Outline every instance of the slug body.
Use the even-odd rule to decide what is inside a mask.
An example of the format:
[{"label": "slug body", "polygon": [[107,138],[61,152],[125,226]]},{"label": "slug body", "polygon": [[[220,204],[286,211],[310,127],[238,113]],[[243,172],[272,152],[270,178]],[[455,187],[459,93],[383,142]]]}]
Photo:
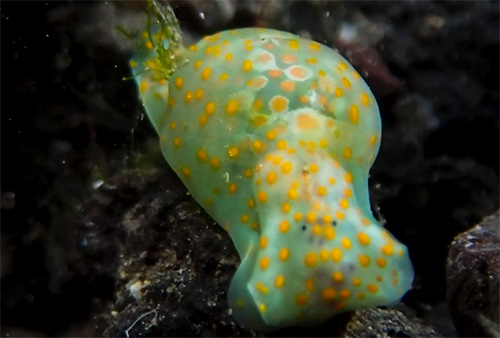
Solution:
[{"label": "slug body", "polygon": [[[166,79],[152,69],[157,56],[146,48],[131,61],[145,109],[160,137],[161,148],[165,158],[188,188],[192,195],[230,236],[241,258],[241,263],[232,281],[229,292],[229,303],[235,317],[242,326],[262,330],[271,330],[286,326],[316,326],[337,314],[357,308],[389,304],[398,300],[411,286],[413,271],[406,247],[400,243],[374,219],[370,209],[367,181],[369,170],[378,152],[381,135],[381,123],[377,104],[369,88],[352,66],[337,52],[319,43],[277,30],[250,28],[223,32],[207,37],[185,50],[188,62]],[[161,36],[156,36],[156,43],[161,43]],[[148,36],[141,42],[148,45]]]}]

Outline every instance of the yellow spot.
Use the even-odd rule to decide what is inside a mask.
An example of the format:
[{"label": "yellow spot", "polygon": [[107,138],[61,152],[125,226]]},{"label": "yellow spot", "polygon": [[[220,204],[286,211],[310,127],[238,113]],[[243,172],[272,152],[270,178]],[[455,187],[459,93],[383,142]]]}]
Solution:
[{"label": "yellow spot", "polygon": [[314,223],[316,220],[316,214],[312,212],[308,212],[306,215],[306,220],[310,223]]},{"label": "yellow spot", "polygon": [[195,93],[195,98],[199,100],[202,98],[203,98],[203,90],[201,89],[197,89]]},{"label": "yellow spot", "polygon": [[350,147],[346,147],[344,150],[344,156],[347,160],[348,159],[352,158],[352,151]]},{"label": "yellow spot", "polygon": [[278,275],[275,279],[275,284],[277,288],[279,288],[283,287],[284,283],[285,283],[285,279],[283,275]]},{"label": "yellow spot", "polygon": [[285,149],[287,145],[287,142],[284,140],[279,140],[277,143],[277,148],[281,150]]},{"label": "yellow spot", "polygon": [[282,233],[286,233],[290,228],[290,223],[285,220],[280,223],[280,232]]},{"label": "yellow spot", "polygon": [[346,188],[344,193],[347,198],[348,198],[352,197],[352,193],[351,189],[347,188]]},{"label": "yellow spot", "polygon": [[227,115],[234,115],[238,110],[238,102],[235,100],[231,100],[227,103],[226,107],[226,111],[225,109]]},{"label": "yellow spot", "polygon": [[210,160],[210,167],[215,170],[219,169],[221,165],[220,160],[216,157],[212,157]]},{"label": "yellow spot", "polygon": [[377,138],[375,135],[372,135],[370,138],[369,142],[371,146],[375,145]]},{"label": "yellow spot", "polygon": [[341,199],[340,204],[341,208],[346,209],[349,207],[349,204],[347,200],[343,199]]},{"label": "yellow spot", "polygon": [[316,235],[321,235],[322,231],[322,227],[318,225],[314,225],[312,229],[313,234]]},{"label": "yellow spot", "polygon": [[320,251],[320,259],[325,262],[326,261],[329,259],[329,255],[328,251],[323,249],[323,250]]},{"label": "yellow spot", "polygon": [[197,60],[194,64],[194,68],[196,69],[200,67],[202,63],[202,62],[201,60]]},{"label": "yellow spot", "polygon": [[213,50],[213,47],[209,46],[205,49],[205,53],[207,54],[211,54]]},{"label": "yellow spot", "polygon": [[390,256],[392,255],[394,251],[392,246],[390,245],[384,245],[381,250],[383,254]]},{"label": "yellow spot", "polygon": [[137,61],[133,60],[130,60],[129,65],[133,68],[134,68],[138,65]]},{"label": "yellow spot", "polygon": [[345,216],[342,212],[338,211],[337,210],[336,214],[335,214],[338,219],[341,220],[345,218]]},{"label": "yellow spot", "polygon": [[140,84],[140,92],[145,92],[147,90],[148,86],[148,82],[144,81],[143,80]]},{"label": "yellow spot", "polygon": [[267,139],[272,141],[273,140],[275,139],[277,134],[276,135],[276,131],[272,130],[269,130],[266,134]]},{"label": "yellow spot", "polygon": [[319,142],[319,146],[322,148],[326,148],[327,146],[327,141],[323,139],[322,138]]},{"label": "yellow spot", "polygon": [[160,137],[160,142],[163,144],[166,140],[165,134],[164,136],[163,133]]},{"label": "yellow spot", "polygon": [[368,255],[364,254],[363,254],[359,256],[359,261],[361,266],[366,267],[370,264],[370,257]]},{"label": "yellow spot", "polygon": [[225,59],[226,61],[230,61],[232,58],[232,54],[231,53],[227,53],[225,56]]},{"label": "yellow spot", "polygon": [[319,70],[318,73],[319,76],[323,77],[327,74],[322,70]]},{"label": "yellow spot", "polygon": [[345,77],[343,77],[342,80],[343,85],[348,88],[352,87],[351,86],[351,84],[349,80]]},{"label": "yellow spot", "polygon": [[385,259],[383,258],[377,258],[376,260],[376,264],[380,267],[382,268],[386,266],[387,263]]},{"label": "yellow spot", "polygon": [[357,106],[352,104],[349,110],[349,115],[350,119],[353,124],[357,124],[359,121],[359,110]]},{"label": "yellow spot", "polygon": [[265,146],[263,142],[259,140],[255,140],[252,145],[255,150],[260,152],[264,150]]},{"label": "yellow spot", "polygon": [[253,106],[252,106],[254,110],[259,111],[262,109],[263,105],[263,101],[259,99],[257,99],[253,102]]},{"label": "yellow spot", "polygon": [[375,284],[372,284],[368,285],[367,289],[372,293],[377,293],[378,289],[378,288]]},{"label": "yellow spot", "polygon": [[369,104],[369,98],[367,94],[366,93],[362,93],[361,98],[362,104],[366,106],[370,105]]},{"label": "yellow spot", "polygon": [[302,218],[302,214],[300,212],[296,212],[294,215],[294,220],[296,221],[300,221]]},{"label": "yellow spot", "polygon": [[181,139],[179,138],[174,138],[173,141],[173,145],[177,148],[179,148],[181,145]]},{"label": "yellow spot", "polygon": [[228,148],[228,156],[233,159],[238,157],[239,153],[239,149],[236,146],[232,146]]},{"label": "yellow spot", "polygon": [[263,303],[259,304],[259,310],[264,313],[266,312],[266,308],[265,304],[261,304]]},{"label": "yellow spot", "polygon": [[296,303],[300,306],[304,305],[308,302],[308,298],[307,294],[303,293],[301,294],[299,294],[296,298]]},{"label": "yellow spot", "polygon": [[361,232],[359,233],[358,233],[357,237],[360,244],[365,245],[365,246],[370,244],[370,237],[365,233]]},{"label": "yellow spot", "polygon": [[348,238],[344,237],[345,238],[342,238],[341,242],[342,246],[346,249],[350,249],[352,246],[351,242]]},{"label": "yellow spot", "polygon": [[289,190],[288,190],[287,194],[288,198],[293,200],[297,198],[298,197],[298,193],[295,189],[291,189]]},{"label": "yellow spot", "polygon": [[222,73],[220,77],[220,80],[224,81],[227,80],[228,76],[228,74],[226,73]]},{"label": "yellow spot", "polygon": [[342,89],[338,88],[336,88],[334,92],[334,93],[337,97],[341,97],[343,96],[343,92]]},{"label": "yellow spot", "polygon": [[268,288],[265,286],[260,282],[258,282],[255,287],[256,287],[256,289],[264,294],[267,294],[268,292]]},{"label": "yellow spot", "polygon": [[345,63],[341,62],[338,64],[338,68],[340,71],[345,70],[347,69],[347,65]]},{"label": "yellow spot", "polygon": [[332,240],[334,239],[336,234],[335,233],[335,229],[330,225],[325,225],[324,228],[324,235],[327,240]]},{"label": "yellow spot", "polygon": [[262,203],[265,203],[267,200],[267,194],[263,191],[259,191],[257,195],[257,199]]},{"label": "yellow spot", "polygon": [[271,171],[272,172],[269,172],[266,178],[267,182],[272,185],[273,184],[276,182],[277,178],[277,174],[275,172]]},{"label": "yellow spot", "polygon": [[342,273],[340,272],[334,272],[332,275],[332,277],[334,281],[335,282],[339,283],[343,281],[343,277],[344,278]]},{"label": "yellow spot", "polygon": [[187,103],[191,101],[193,97],[193,95],[192,91],[188,90],[185,95],[185,102],[187,102]]},{"label": "yellow spot", "polygon": [[183,85],[183,81],[182,77],[177,77],[175,81],[175,83],[176,87],[180,89],[180,87],[181,89]]},{"label": "yellow spot", "polygon": [[338,248],[334,248],[331,253],[332,257],[332,259],[334,262],[338,262],[341,261],[342,257],[342,251]]},{"label": "yellow spot", "polygon": [[286,162],[281,165],[281,171],[286,174],[287,173],[289,173],[292,169],[292,164],[290,162]]},{"label": "yellow spot", "polygon": [[250,198],[248,201],[248,205],[251,209],[252,208],[255,206],[255,202],[253,198]]},{"label": "yellow spot", "polygon": [[145,47],[150,50],[153,48],[153,45],[151,41],[147,41],[145,44]]},{"label": "yellow spot", "polygon": [[263,257],[260,261],[260,268],[263,270],[267,269],[269,267],[270,263],[270,261],[268,257]]},{"label": "yellow spot", "polygon": [[246,60],[242,63],[242,67],[243,71],[250,71],[252,68],[252,62],[250,60]]},{"label": "yellow spot", "polygon": [[289,46],[292,49],[298,49],[299,47],[299,42],[297,40],[293,39],[291,41],[290,39]]},{"label": "yellow spot", "polygon": [[316,253],[312,252],[308,252],[310,253],[307,253],[304,259],[304,263],[309,267],[313,267],[317,265],[318,259]]},{"label": "yellow spot", "polygon": [[327,189],[323,186],[319,186],[318,189],[318,193],[320,196],[324,196],[327,195]]},{"label": "yellow spot", "polygon": [[268,242],[268,241],[267,237],[263,236],[264,237],[261,237],[259,244],[262,249],[263,249],[267,246]]},{"label": "yellow spot", "polygon": [[189,168],[185,167],[183,167],[182,170],[182,172],[185,177],[189,177],[191,176],[191,172]]},{"label": "yellow spot", "polygon": [[282,204],[282,209],[284,213],[288,213],[291,209],[291,205],[288,203],[286,202]]},{"label": "yellow spot", "polygon": [[317,63],[317,59],[315,58],[308,58],[310,59],[306,59],[306,61],[312,64],[316,64]]},{"label": "yellow spot", "polygon": [[206,151],[202,149],[199,149],[197,152],[197,156],[198,160],[199,160],[203,162],[204,162],[208,159]]},{"label": "yellow spot", "polygon": [[[248,214],[242,214],[241,219],[242,222],[245,223],[249,222],[250,218]],[[263,238],[265,238],[264,236]]]},{"label": "yellow spot", "polygon": [[323,290],[322,294],[322,298],[326,301],[331,301],[336,298],[336,293],[335,289],[331,288],[327,288]]},{"label": "yellow spot", "polygon": [[353,181],[353,176],[351,172],[347,172],[345,175],[345,181],[348,183],[352,183]]},{"label": "yellow spot", "polygon": [[196,51],[197,50],[197,46],[195,45],[190,45],[189,48],[189,50],[194,51]]},{"label": "yellow spot", "polygon": [[310,44],[310,48],[314,51],[316,51],[320,49],[320,45],[319,44],[315,42],[311,42]]},{"label": "yellow spot", "polygon": [[279,257],[281,261],[286,261],[289,257],[289,253],[290,253],[288,249],[287,248],[283,248],[281,249],[280,249],[279,253]]}]

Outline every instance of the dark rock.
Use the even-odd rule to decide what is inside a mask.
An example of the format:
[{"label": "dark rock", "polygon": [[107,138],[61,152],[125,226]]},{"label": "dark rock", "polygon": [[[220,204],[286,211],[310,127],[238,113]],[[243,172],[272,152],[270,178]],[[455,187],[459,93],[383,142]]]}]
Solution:
[{"label": "dark rock", "polygon": [[364,310],[356,311],[347,325],[345,337],[443,337],[432,328],[423,324],[423,322],[413,316],[408,317],[402,312],[395,309],[387,309],[375,308]]},{"label": "dark rock", "polygon": [[483,337],[488,336],[499,336],[500,302],[500,212],[486,218],[477,226],[457,236],[451,245],[446,266],[447,290],[447,299],[450,305],[452,316],[459,334],[465,336]]}]

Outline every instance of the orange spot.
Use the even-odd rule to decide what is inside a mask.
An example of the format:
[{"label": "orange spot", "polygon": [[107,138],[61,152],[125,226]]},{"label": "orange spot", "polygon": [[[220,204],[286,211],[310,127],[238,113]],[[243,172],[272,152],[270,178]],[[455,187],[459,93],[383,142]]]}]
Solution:
[{"label": "orange spot", "polygon": [[281,96],[275,96],[271,101],[271,106],[274,111],[278,112],[282,112],[287,108],[288,104],[287,99]]},{"label": "orange spot", "polygon": [[304,263],[309,267],[313,267],[317,265],[318,261],[318,257],[317,257],[316,253],[312,252],[308,252],[310,253],[307,253],[304,259]]},{"label": "orange spot", "polygon": [[197,60],[194,65],[195,70],[196,69],[200,67],[202,63],[202,62],[201,60]]},{"label": "orange spot", "polygon": [[197,152],[197,157],[200,161],[205,162],[208,158],[206,151],[202,149],[199,149]]},{"label": "orange spot", "polygon": [[257,99],[253,102],[253,106],[252,106],[254,110],[259,111],[262,109],[263,105],[263,101],[259,99]]},{"label": "orange spot", "polygon": [[282,56],[282,61],[285,63],[293,63],[297,62],[297,58],[294,56],[290,54],[286,54]]},{"label": "orange spot", "polygon": [[378,287],[376,285],[372,284],[371,284],[369,285],[368,285],[367,289],[372,293],[376,293],[378,291]]},{"label": "orange spot", "polygon": [[271,55],[268,53],[262,53],[257,59],[258,61],[263,63],[267,62],[271,60]]},{"label": "orange spot", "polygon": [[361,266],[366,267],[370,264],[370,257],[368,255],[364,254],[363,254],[359,256],[359,262]]},{"label": "orange spot", "polygon": [[281,76],[282,72],[281,70],[277,69],[273,69],[268,71],[268,75],[271,77],[277,77]]},{"label": "orange spot", "polygon": [[305,104],[307,104],[309,100],[308,100],[307,96],[303,95],[300,97],[300,101]]},{"label": "orange spot", "polygon": [[295,82],[290,80],[286,80],[282,82],[281,81],[280,87],[282,90],[287,91],[293,91],[295,88]]},{"label": "orange spot", "polygon": [[[267,237],[263,236],[264,237],[261,237],[259,244],[262,249],[266,247],[268,243],[268,241]],[[243,220],[243,216],[247,216],[247,222],[249,218],[248,215],[244,214],[242,217],[242,222]]]},{"label": "orange spot", "polygon": [[305,113],[303,114],[298,115],[296,119],[298,128],[302,130],[313,130],[318,129],[320,125],[317,119],[308,114]]},{"label": "orange spot", "polygon": [[175,81],[175,83],[176,87],[180,89],[181,87],[182,89],[183,83],[183,79],[181,77],[177,77]]},{"label": "orange spot", "polygon": [[334,262],[338,262],[341,261],[342,257],[342,251],[338,248],[334,248],[331,253],[332,257],[332,259]]},{"label": "orange spot", "polygon": [[267,200],[267,194],[263,191],[259,191],[257,195],[257,199],[262,203],[265,203]]},{"label": "orange spot", "polygon": [[204,69],[201,74],[201,78],[204,80],[208,79],[211,73],[211,68],[208,68],[208,67]]},{"label": "orange spot", "polygon": [[322,294],[322,298],[326,301],[330,301],[332,300],[336,297],[336,293],[335,289],[331,288],[326,288],[328,289],[323,290]]},{"label": "orange spot", "polygon": [[229,115],[234,115],[238,110],[238,102],[235,100],[231,100],[227,103],[226,108],[226,114]]},{"label": "orange spot", "polygon": [[308,302],[308,298],[307,294],[303,293],[301,294],[299,294],[296,298],[296,303],[301,306],[306,304]]},{"label": "orange spot", "polygon": [[310,44],[310,48],[314,51],[316,51],[320,49],[320,45],[319,44],[315,42],[311,42]]},{"label": "orange spot", "polygon": [[205,107],[205,113],[209,115],[213,114],[215,110],[215,103],[213,102],[208,102]]}]

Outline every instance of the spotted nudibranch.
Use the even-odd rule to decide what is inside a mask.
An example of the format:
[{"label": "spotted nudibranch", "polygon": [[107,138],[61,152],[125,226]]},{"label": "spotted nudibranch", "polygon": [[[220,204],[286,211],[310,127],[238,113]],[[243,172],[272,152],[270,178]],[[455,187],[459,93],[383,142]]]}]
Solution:
[{"label": "spotted nudibranch", "polygon": [[164,157],[203,208],[228,232],[241,258],[241,263],[231,283],[228,296],[233,315],[242,326],[262,330],[271,330],[286,326],[311,326],[320,324],[336,314],[358,308],[385,305],[397,301],[412,285],[413,271],[406,247],[381,226],[371,213],[367,182],[369,170],[378,151],[381,137],[381,122],[375,97],[357,71],[337,52],[322,44],[288,33],[269,29],[248,28],[221,32],[204,38],[197,44],[181,50],[187,61],[171,74],[161,72],[162,57],[154,46],[169,45],[163,32],[144,33],[141,42],[144,48],[130,61],[145,109],[159,136]]}]

